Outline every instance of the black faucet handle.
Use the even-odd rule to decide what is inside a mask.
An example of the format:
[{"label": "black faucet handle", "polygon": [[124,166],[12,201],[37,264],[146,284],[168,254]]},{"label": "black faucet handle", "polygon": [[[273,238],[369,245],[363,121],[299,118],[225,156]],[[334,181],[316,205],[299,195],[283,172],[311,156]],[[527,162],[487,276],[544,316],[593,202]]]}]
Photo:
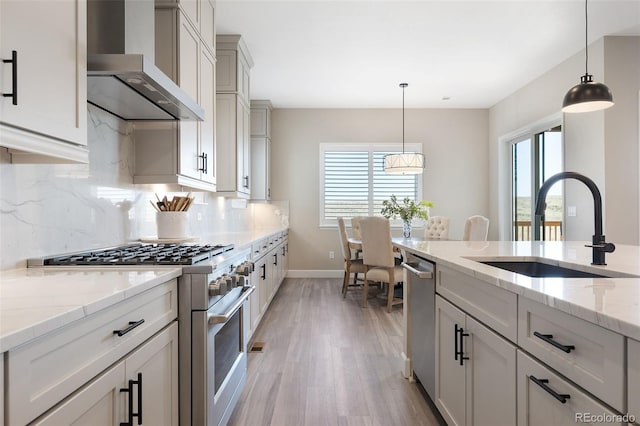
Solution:
[{"label": "black faucet handle", "polygon": [[607,243],[606,242],[599,244],[585,245],[585,247],[590,247],[595,249],[599,251],[610,253],[615,251],[615,245],[612,243]]}]

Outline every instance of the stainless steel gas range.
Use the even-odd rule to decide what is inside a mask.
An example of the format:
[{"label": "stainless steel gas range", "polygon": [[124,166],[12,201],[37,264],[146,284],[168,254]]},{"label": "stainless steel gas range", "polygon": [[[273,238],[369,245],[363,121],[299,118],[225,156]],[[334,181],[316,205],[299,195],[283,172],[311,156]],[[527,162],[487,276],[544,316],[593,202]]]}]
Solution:
[{"label": "stainless steel gas range", "polygon": [[145,244],[139,243],[117,247],[29,260],[28,266],[82,267],[87,266],[130,266],[161,265],[182,266],[183,273],[178,282],[179,375],[180,424],[197,426],[224,425],[228,421],[246,380],[247,342],[244,333],[244,322],[249,320],[249,314],[244,307],[246,301],[255,288],[250,285],[249,278],[253,268],[250,258],[250,249],[238,249],[231,245],[163,244]]}]

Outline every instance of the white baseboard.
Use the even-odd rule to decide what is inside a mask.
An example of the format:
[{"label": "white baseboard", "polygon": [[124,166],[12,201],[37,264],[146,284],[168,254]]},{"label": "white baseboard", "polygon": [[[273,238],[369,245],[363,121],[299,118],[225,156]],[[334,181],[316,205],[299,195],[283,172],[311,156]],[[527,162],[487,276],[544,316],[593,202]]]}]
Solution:
[{"label": "white baseboard", "polygon": [[344,274],[344,270],[289,270],[287,274],[287,278],[343,278]]}]

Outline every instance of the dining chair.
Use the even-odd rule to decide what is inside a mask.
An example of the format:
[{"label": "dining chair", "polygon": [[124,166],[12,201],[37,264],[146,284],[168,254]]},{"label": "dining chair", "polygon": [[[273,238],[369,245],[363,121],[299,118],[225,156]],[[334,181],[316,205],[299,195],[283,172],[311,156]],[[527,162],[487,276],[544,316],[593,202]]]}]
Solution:
[{"label": "dining chair", "polygon": [[368,218],[368,216],[355,216],[351,218],[351,224],[353,236],[356,239],[361,240],[360,223],[362,220]]},{"label": "dining chair", "polygon": [[388,219],[381,217],[368,217],[360,221],[360,228],[362,244],[363,262],[365,267],[363,295],[363,307],[367,306],[369,282],[381,282],[387,284],[387,312],[391,312],[393,305],[402,303],[402,298],[394,298],[394,284],[403,282],[403,268],[401,267],[394,254],[390,224]]},{"label": "dining chair", "polygon": [[465,222],[463,237],[463,241],[486,241],[488,236],[488,231],[490,222],[488,218],[480,215],[474,215],[467,218]]},{"label": "dining chair", "polygon": [[449,217],[443,216],[431,216],[428,220],[425,229],[425,239],[430,240],[444,240],[448,239],[449,233]]},{"label": "dining chair", "polygon": [[[348,236],[344,220],[341,216],[337,218],[342,253],[344,261],[344,273],[342,289],[343,298],[345,297],[349,287],[360,286],[357,282],[358,278],[358,273],[364,273],[366,270],[362,259],[353,259],[351,253],[351,248],[349,247]],[[351,274],[354,274],[353,284],[349,284],[349,279]]]}]

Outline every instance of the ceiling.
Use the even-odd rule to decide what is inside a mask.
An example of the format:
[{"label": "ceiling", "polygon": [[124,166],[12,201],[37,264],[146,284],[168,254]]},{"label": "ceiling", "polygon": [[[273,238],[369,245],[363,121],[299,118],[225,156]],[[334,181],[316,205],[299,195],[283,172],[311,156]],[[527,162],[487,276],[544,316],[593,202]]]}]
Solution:
[{"label": "ceiling", "polygon": [[[216,0],[216,24],[218,34],[241,34],[255,63],[251,71],[251,99],[270,99],[276,108],[372,108],[401,107],[402,95],[399,83],[406,82],[405,103],[407,107],[446,108],[488,108],[584,48],[585,32],[584,2],[580,0],[504,0],[500,1],[362,0],[284,0]],[[640,35],[640,0],[590,0],[588,37],[590,43],[606,35]],[[576,68],[576,85],[585,70]]]}]

